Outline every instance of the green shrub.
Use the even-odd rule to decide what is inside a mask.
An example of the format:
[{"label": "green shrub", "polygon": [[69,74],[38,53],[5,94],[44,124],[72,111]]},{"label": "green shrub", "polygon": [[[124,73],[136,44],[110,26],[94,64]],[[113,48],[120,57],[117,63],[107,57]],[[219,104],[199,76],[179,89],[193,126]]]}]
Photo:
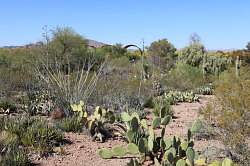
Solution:
[{"label": "green shrub", "polygon": [[150,64],[154,65],[154,68],[157,68],[164,72],[164,71],[168,71],[173,67],[176,60],[177,55],[176,54],[176,49],[173,44],[172,44],[166,39],[162,39],[157,41],[152,42],[148,49],[148,54],[150,55],[146,58],[152,63]]},{"label": "green shrub", "polygon": [[183,91],[184,90],[189,90],[194,89],[202,85],[203,85],[203,76],[202,72],[199,68],[193,67],[187,64],[181,63],[177,63],[174,69],[171,70],[163,79],[163,84],[166,87],[171,89]]},{"label": "green shrub", "polygon": [[97,86],[95,90],[92,94],[88,103],[95,105],[100,105],[119,111],[123,110],[127,107],[130,109],[141,109],[145,101],[148,96],[152,96],[153,92],[152,87],[152,81],[150,80],[145,81],[141,81],[140,72],[138,68],[137,64],[134,64],[137,66],[129,65],[123,68],[116,68],[112,71],[109,71],[106,75],[102,75],[97,82]]},{"label": "green shrub", "polygon": [[[37,84],[32,68],[32,61],[34,64],[34,57],[33,57],[31,52],[35,51],[33,50],[35,49],[21,48],[16,48],[10,49],[0,48],[0,93],[3,93],[6,96],[10,96],[13,92],[18,91],[27,91],[28,89],[32,89],[36,88],[36,82]],[[0,95],[1,98],[1,94]]]}]

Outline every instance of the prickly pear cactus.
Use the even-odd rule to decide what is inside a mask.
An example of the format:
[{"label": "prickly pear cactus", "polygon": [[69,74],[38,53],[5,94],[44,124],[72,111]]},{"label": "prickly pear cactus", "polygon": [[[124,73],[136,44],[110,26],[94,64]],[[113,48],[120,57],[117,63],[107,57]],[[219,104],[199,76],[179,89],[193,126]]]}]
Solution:
[{"label": "prickly pear cactus", "polygon": [[[182,166],[207,165],[206,160],[200,159],[197,153],[193,148],[194,144],[192,136],[201,129],[202,125],[200,120],[196,120],[192,125],[191,129],[187,132],[187,139],[182,140],[174,136],[173,138],[165,138],[165,133],[166,125],[170,122],[171,118],[170,116],[165,114],[163,110],[154,115],[154,118],[152,124],[148,126],[148,121],[144,119],[141,119],[135,114],[122,113],[121,118],[126,125],[126,129],[124,131],[124,136],[128,142],[128,146],[116,146],[110,149],[100,149],[98,153],[101,157],[105,159],[109,159],[115,157],[124,157],[128,155],[132,155],[136,158],[129,161],[128,165],[135,166],[142,165],[146,159],[151,161],[157,166]],[[225,159],[219,166],[233,166],[231,160]],[[161,130],[160,137],[155,131],[155,127]]]},{"label": "prickly pear cactus", "polygon": [[88,116],[88,115],[85,109],[85,105],[82,100],[77,104],[73,104],[71,105],[72,111],[78,114],[79,116],[79,121],[80,119],[83,123],[83,124],[88,130],[93,138],[93,140],[97,140],[103,142],[108,133],[106,129],[105,128],[105,123],[109,123],[111,124],[115,122],[115,116],[113,112],[114,111],[104,109],[98,106],[96,107],[94,112],[93,114]]},{"label": "prickly pear cactus", "polygon": [[179,102],[195,102],[199,101],[199,97],[196,95],[195,95],[193,91],[186,92],[174,91],[170,91],[169,93],[165,94],[165,99],[169,101],[170,101],[171,104],[175,104]]}]

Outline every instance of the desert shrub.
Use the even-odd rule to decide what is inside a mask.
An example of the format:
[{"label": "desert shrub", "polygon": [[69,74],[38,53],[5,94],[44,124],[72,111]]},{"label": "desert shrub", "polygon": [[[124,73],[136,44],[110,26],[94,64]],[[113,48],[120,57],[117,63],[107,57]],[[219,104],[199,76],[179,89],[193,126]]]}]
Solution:
[{"label": "desert shrub", "polygon": [[[59,67],[63,67],[67,72],[78,70],[77,69],[79,65],[84,65],[85,62],[88,55],[87,51],[87,40],[79,34],[75,32],[72,28],[66,27],[59,27],[51,31],[52,33],[50,34],[46,32],[45,39],[47,43],[44,43],[42,48],[43,52],[45,50],[49,51],[50,57],[50,62],[56,59],[57,62],[63,65]],[[70,69],[70,71],[67,70]]]},{"label": "desert shrub", "polygon": [[32,55],[33,49],[23,48],[18,48],[8,49],[0,48],[0,97],[2,97],[11,96],[13,92],[20,91],[27,91],[28,89],[32,89],[36,88],[36,83],[37,83],[32,69],[34,60],[34,58]]},{"label": "desert shrub", "polygon": [[149,46],[148,51],[149,55],[156,55],[162,57],[166,57],[170,59],[176,57],[175,50],[176,52],[176,49],[172,43],[171,43],[166,39],[160,39],[162,40],[155,41]]},{"label": "desert shrub", "polygon": [[56,121],[56,126],[60,129],[66,132],[80,132],[82,130],[83,126],[82,122],[79,119],[78,115],[73,115],[68,117],[67,117],[57,122]]},{"label": "desert shrub", "polygon": [[112,59],[114,59],[124,57],[128,58],[131,55],[133,55],[129,53],[126,48],[124,48],[122,44],[116,43],[118,44],[112,45],[105,45],[104,47],[97,49],[102,52],[102,55],[108,56]]},{"label": "desert shrub", "polygon": [[249,97],[250,91],[250,75],[249,70],[245,70],[241,76],[237,77],[234,72],[228,72],[223,74],[220,79],[216,84],[215,88],[216,102],[215,101],[216,106],[212,107],[211,106],[207,109],[204,112],[206,119],[209,120],[218,125],[221,130],[217,133],[224,142],[231,153],[235,160],[240,162],[244,165],[249,165],[250,160],[249,157],[249,146],[250,146],[248,141],[250,136],[250,128],[249,124],[250,118],[250,95]]},{"label": "desert shrub", "polygon": [[162,70],[163,71],[167,71],[171,68],[172,68],[175,62],[175,60],[177,56],[175,52],[176,52],[176,49],[172,43],[171,43],[166,39],[162,39],[157,41],[152,42],[148,49],[148,60],[156,67]]},{"label": "desert shrub", "polygon": [[82,36],[78,34],[70,28],[65,28],[58,28],[52,31],[52,35],[45,31],[45,41],[40,48],[40,52],[39,56],[36,60],[35,75],[38,80],[43,83],[44,87],[49,90],[50,94],[55,97],[57,106],[58,105],[64,108],[66,115],[69,115],[69,105],[72,103],[77,102],[81,100],[87,101],[95,87],[97,80],[102,68],[102,65],[96,63],[101,63],[100,56],[93,50],[87,48],[87,41]]},{"label": "desert shrub", "polygon": [[164,86],[171,89],[183,91],[184,90],[189,90],[194,89],[202,85],[203,85],[203,76],[202,72],[199,68],[193,67],[187,64],[181,63],[177,63],[177,64],[174,69],[170,70],[167,75],[163,78],[163,82],[162,80]]},{"label": "desert shrub", "polygon": [[129,62],[129,60],[125,57],[117,58],[108,62],[106,66],[103,69],[104,73],[99,77],[96,88],[93,92],[90,98],[89,102],[93,105],[101,105],[105,107],[120,111],[126,109],[127,106],[130,109],[141,109],[143,104],[147,98],[153,94],[152,85],[152,80],[143,81],[141,76],[142,72],[141,73],[142,67],[140,62],[138,62],[133,64]]},{"label": "desert shrub", "polygon": [[6,143],[6,141],[13,140],[17,140],[10,143],[20,145],[26,147],[31,147],[35,150],[43,154],[50,152],[54,146],[58,146],[62,141],[63,137],[62,133],[56,128],[48,125],[48,123],[44,120],[40,118],[33,118],[21,116],[20,116],[12,118],[10,117],[5,117],[3,118],[1,124],[2,134],[6,132],[8,137],[2,141]]}]

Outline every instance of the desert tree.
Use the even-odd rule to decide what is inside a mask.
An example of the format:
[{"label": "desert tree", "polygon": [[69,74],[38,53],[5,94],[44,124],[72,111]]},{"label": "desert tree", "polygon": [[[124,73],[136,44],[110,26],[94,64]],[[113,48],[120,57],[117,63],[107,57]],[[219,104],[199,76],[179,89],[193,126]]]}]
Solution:
[{"label": "desert tree", "polygon": [[90,70],[93,68],[94,62],[89,59],[87,44],[85,39],[71,29],[69,28],[57,28],[56,30],[52,30],[50,34],[46,29],[44,36],[44,43],[42,48],[41,46],[41,55],[36,66],[36,72],[37,76],[45,85],[53,95],[57,98],[57,102],[61,105],[67,108],[70,104],[81,101],[87,102],[96,85],[97,81],[102,69],[103,64],[96,71]]}]

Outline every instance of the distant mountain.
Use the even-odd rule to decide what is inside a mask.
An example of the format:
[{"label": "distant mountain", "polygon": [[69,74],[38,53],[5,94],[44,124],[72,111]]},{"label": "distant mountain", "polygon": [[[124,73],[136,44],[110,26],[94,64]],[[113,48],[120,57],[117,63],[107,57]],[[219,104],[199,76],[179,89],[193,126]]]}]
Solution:
[{"label": "distant mountain", "polygon": [[8,49],[20,48],[24,46],[4,46],[0,47],[1,48],[10,48]]},{"label": "distant mountain", "polygon": [[[35,42],[37,43],[33,43],[21,46],[3,46],[1,47],[0,45],[0,48],[7,48],[11,49],[20,48],[28,48],[40,46],[42,45],[42,42]],[[109,45],[107,44],[93,40],[89,39],[87,39],[88,45],[90,47],[92,47],[99,48],[106,45]]]},{"label": "distant mountain", "polygon": [[93,40],[89,39],[87,39],[88,43],[88,46],[91,47],[99,48],[103,46],[107,45],[107,44]]}]

